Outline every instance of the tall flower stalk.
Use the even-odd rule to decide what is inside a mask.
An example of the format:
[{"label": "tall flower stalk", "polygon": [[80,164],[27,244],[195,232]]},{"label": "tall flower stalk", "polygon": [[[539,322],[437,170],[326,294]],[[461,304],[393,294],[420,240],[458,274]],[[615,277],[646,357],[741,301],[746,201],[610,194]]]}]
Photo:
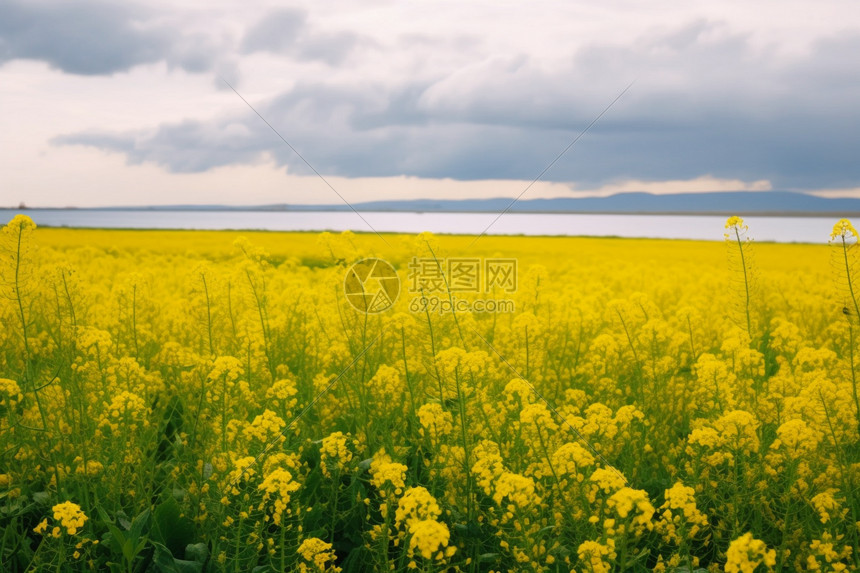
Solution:
[{"label": "tall flower stalk", "polygon": [[858,240],[860,236],[852,224],[848,219],[841,219],[835,224],[830,237],[830,244],[833,248],[832,255],[838,283],[843,299],[843,313],[847,319],[849,332],[849,358],[853,396],[858,424],[860,430],[860,398],[858,394],[856,370],[854,357],[855,349],[855,339],[854,328],[860,319],[860,304],[857,297],[857,284]]},{"label": "tall flower stalk", "polygon": [[752,242],[748,235],[748,227],[740,216],[732,216],[727,219],[725,226],[726,231],[724,235],[725,240],[730,249],[728,253],[731,270],[734,275],[731,280],[734,288],[739,291],[740,305],[747,332],[751,341],[753,340],[753,322],[751,309],[753,300],[754,278],[751,247]]}]

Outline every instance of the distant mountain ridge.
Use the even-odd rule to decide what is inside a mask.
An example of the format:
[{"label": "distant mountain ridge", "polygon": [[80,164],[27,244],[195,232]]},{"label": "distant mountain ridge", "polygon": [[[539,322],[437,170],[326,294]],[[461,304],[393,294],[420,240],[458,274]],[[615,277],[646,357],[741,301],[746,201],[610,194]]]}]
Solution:
[{"label": "distant mountain ridge", "polygon": [[350,211],[354,208],[361,211],[424,212],[500,212],[510,207],[508,212],[525,213],[580,213],[707,214],[773,215],[860,214],[860,198],[824,198],[797,192],[779,191],[735,191],[668,194],[657,195],[643,192],[622,193],[604,197],[596,197],[537,199],[523,199],[511,204],[512,198],[445,200],[428,199],[376,201],[355,203],[351,207],[345,204],[306,205],[302,204],[275,204],[251,206],[200,205],[117,207],[111,209],[187,210],[294,211]]}]

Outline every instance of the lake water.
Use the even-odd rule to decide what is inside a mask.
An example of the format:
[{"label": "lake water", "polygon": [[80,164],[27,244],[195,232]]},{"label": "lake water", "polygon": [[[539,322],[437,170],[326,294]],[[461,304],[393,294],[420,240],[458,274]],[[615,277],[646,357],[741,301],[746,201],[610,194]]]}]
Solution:
[{"label": "lake water", "polygon": [[[372,231],[414,233],[425,231],[437,233],[479,234],[498,217],[496,213],[453,213],[361,212],[363,220],[353,212],[191,211],[99,210],[77,209],[46,209],[30,210],[0,209],[0,222],[5,223],[18,213],[25,213],[41,226],[64,227],[222,230],[229,229],[292,231]],[[648,238],[722,240],[726,217],[719,216],[508,213],[499,218],[486,233],[491,234],[582,236],[610,236]],[[749,217],[744,219],[750,227],[750,235],[758,241],[826,243],[835,221],[835,217]]]}]

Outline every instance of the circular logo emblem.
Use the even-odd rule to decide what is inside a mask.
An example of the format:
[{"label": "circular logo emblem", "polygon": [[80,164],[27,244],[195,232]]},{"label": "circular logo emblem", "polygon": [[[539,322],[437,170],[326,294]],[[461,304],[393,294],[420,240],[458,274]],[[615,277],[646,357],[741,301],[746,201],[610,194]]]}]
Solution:
[{"label": "circular logo emblem", "polygon": [[344,281],[344,288],[347,299],[352,306],[363,313],[380,313],[391,307],[398,298],[400,290],[400,280],[394,268],[385,260],[373,258],[368,258],[357,262],[348,269]]}]

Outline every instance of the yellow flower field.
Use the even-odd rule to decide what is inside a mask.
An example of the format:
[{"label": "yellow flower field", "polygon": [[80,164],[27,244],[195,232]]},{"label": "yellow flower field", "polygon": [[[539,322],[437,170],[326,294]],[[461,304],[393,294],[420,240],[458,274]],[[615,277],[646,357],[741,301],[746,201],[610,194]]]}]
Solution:
[{"label": "yellow flower field", "polygon": [[[860,248],[850,223],[837,223],[829,245],[756,244],[739,217],[714,230],[714,242],[580,238],[483,237],[472,245],[468,236],[38,229],[21,215],[2,228],[0,255],[0,571],[236,572],[241,571],[726,571],[850,571],[860,569],[860,397]],[[352,263],[374,257],[391,264],[400,280],[393,307],[390,277]],[[364,313],[355,303],[376,279],[382,285]],[[491,289],[468,290],[467,277],[501,280]],[[515,265],[516,275],[495,274],[488,261]],[[436,282],[416,280],[417,260],[434,275]],[[470,310],[444,311],[459,301]]]}]

